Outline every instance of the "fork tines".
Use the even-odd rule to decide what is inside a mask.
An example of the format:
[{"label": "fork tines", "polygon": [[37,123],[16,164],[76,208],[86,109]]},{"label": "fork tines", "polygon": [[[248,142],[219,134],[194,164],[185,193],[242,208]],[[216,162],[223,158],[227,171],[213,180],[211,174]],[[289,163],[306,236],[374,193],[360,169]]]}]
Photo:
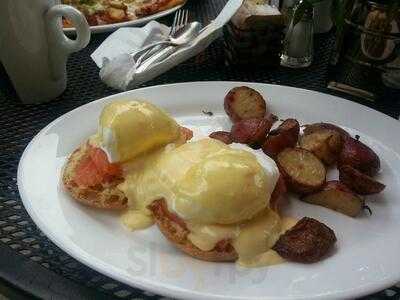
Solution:
[{"label": "fork tines", "polygon": [[173,24],[171,28],[171,35],[175,34],[175,33],[188,23],[189,13],[187,9],[179,9],[175,14]]}]

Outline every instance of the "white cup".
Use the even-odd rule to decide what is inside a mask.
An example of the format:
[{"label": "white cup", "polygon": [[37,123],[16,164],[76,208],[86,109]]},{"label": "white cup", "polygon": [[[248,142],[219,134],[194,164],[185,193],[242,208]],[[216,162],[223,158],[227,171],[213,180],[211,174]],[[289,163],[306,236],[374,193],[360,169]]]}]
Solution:
[{"label": "white cup", "polygon": [[[0,60],[9,76],[20,99],[25,103],[39,103],[48,101],[57,97],[65,90],[67,78],[66,73],[66,62],[69,55],[86,47],[90,39],[90,29],[83,14],[71,6],[57,4],[58,0],[0,0]],[[72,21],[76,29],[77,36],[75,40],[71,40],[63,33],[61,16]]]}]

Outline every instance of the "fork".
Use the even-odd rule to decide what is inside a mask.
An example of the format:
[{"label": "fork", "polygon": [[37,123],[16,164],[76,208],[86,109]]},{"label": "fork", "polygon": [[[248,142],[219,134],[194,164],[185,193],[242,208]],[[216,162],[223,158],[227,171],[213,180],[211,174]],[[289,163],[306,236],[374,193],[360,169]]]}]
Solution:
[{"label": "fork", "polygon": [[155,53],[152,51],[155,47],[163,45],[167,45],[178,46],[180,45],[179,40],[176,39],[175,36],[177,32],[187,25],[189,17],[188,10],[184,9],[179,9],[175,14],[173,23],[167,38],[165,40],[159,41],[152,43],[137,51],[132,55],[136,62],[136,68],[140,65],[144,59],[148,57],[149,55]]}]

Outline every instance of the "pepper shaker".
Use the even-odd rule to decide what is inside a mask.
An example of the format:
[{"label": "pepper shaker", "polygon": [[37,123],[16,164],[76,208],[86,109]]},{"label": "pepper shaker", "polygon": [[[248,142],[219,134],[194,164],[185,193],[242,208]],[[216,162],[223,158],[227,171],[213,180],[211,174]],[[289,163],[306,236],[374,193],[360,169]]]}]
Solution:
[{"label": "pepper shaker", "polygon": [[[304,5],[301,0],[296,6],[284,39],[284,49],[281,58],[281,65],[286,67],[295,68],[303,68],[311,65],[313,58],[313,7],[310,5]],[[301,7],[305,10],[299,22],[295,24],[294,16],[296,15],[296,11]]]}]

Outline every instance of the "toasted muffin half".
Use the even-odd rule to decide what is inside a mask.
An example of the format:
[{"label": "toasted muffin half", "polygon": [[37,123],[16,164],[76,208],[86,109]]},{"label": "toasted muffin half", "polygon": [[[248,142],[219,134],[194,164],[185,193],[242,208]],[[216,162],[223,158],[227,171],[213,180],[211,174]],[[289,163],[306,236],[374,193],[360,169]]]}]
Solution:
[{"label": "toasted muffin half", "polygon": [[204,251],[195,246],[188,238],[189,231],[186,226],[184,221],[177,215],[168,211],[166,203],[164,199],[160,199],[153,202],[149,207],[153,214],[156,224],[164,236],[173,244],[178,248],[187,254],[201,260],[217,262],[229,262],[237,260],[238,256],[235,250],[229,240],[223,240],[217,243],[214,249],[208,251]]},{"label": "toasted muffin half", "polygon": [[99,160],[105,160],[101,152],[93,153],[98,150],[86,142],[74,151],[69,158],[64,168],[62,179],[64,186],[74,199],[85,205],[96,208],[118,210],[127,208],[127,198],[124,193],[116,187],[123,181],[122,172],[118,171],[117,166],[112,166],[112,171],[108,173],[107,166],[108,161],[99,163]]}]

